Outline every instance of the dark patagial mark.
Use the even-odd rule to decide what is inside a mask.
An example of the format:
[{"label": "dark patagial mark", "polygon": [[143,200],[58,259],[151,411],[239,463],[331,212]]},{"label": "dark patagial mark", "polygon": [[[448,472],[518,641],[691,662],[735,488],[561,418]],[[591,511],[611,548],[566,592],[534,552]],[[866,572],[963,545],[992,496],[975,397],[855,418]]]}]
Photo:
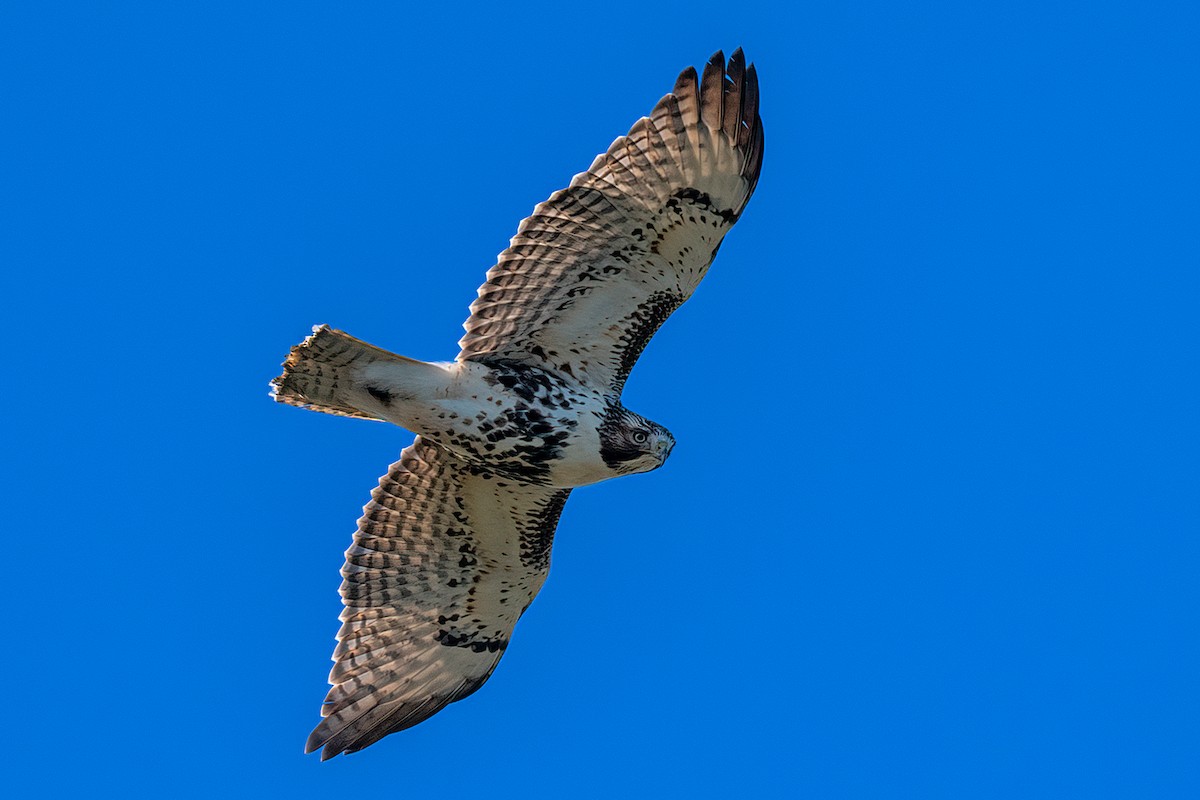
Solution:
[{"label": "dark patagial mark", "polygon": [[653,294],[624,320],[626,330],[621,339],[622,347],[616,375],[614,379],[614,388],[621,389],[630,372],[651,338],[666,320],[683,302],[684,298],[676,292],[661,291]]},{"label": "dark patagial mark", "polygon": [[554,493],[542,508],[529,514],[529,526],[522,530],[520,536],[520,558],[523,565],[533,570],[542,571],[548,569],[554,534],[563,508],[571,490],[564,489]]}]

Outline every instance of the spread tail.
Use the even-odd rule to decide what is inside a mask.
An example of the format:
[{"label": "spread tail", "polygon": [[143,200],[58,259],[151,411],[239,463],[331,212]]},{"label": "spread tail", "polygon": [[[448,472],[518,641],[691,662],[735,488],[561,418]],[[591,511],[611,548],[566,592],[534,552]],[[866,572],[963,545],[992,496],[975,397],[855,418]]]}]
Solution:
[{"label": "spread tail", "polygon": [[276,401],[329,414],[368,419],[381,419],[378,390],[364,384],[365,369],[377,364],[396,366],[433,366],[388,352],[326,325],[313,327],[313,333],[302,342],[292,348],[283,365],[283,373],[271,382],[272,395]]}]

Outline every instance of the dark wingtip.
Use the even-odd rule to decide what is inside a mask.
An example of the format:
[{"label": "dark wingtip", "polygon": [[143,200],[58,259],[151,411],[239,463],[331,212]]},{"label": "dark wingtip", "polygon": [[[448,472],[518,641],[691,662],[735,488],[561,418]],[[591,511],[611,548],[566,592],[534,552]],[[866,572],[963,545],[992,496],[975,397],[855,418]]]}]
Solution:
[{"label": "dark wingtip", "polygon": [[704,67],[700,80],[700,105],[701,119],[710,130],[716,131],[722,129],[723,100],[726,64],[723,51],[718,50],[712,56]]},{"label": "dark wingtip", "polygon": [[316,726],[307,738],[305,746],[305,755],[321,750],[320,760],[324,762],[346,751],[346,750],[333,744],[334,736],[326,724],[326,718]]},{"label": "dark wingtip", "polygon": [[723,101],[722,126],[724,134],[735,144],[739,144],[741,131],[745,128],[744,119],[743,99],[745,84],[745,66],[743,52],[738,48],[729,59],[723,89]]},{"label": "dark wingtip", "polygon": [[742,101],[742,118],[747,127],[739,132],[739,146],[755,148],[757,152],[757,159],[761,162],[762,138],[762,123],[759,114],[759,85],[755,66],[752,62],[746,68],[744,78],[744,85]]},{"label": "dark wingtip", "polygon": [[679,75],[675,83],[672,93],[678,96],[689,91],[694,91],[697,84],[698,77],[696,69],[692,66],[687,66]]}]

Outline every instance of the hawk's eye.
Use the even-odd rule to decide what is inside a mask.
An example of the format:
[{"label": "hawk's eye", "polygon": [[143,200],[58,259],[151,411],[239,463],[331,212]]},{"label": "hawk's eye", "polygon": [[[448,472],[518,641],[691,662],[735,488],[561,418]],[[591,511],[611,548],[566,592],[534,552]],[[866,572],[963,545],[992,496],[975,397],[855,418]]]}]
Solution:
[{"label": "hawk's eye", "polygon": [[634,443],[639,444],[644,444],[648,440],[648,436],[646,432],[642,430],[635,430],[631,437]]}]

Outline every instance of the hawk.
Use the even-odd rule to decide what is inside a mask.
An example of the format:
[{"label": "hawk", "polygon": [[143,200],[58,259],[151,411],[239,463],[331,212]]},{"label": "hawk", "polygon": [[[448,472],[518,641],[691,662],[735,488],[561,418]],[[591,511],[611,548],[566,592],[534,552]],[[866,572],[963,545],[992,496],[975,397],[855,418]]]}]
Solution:
[{"label": "hawk", "polygon": [[472,302],[458,356],[452,363],[428,363],[399,356],[323,325],[290,352],[271,388],[276,401],[331,414],[392,422],[418,434],[373,490],[341,569],[344,608],[322,720],[308,739],[306,753],[323,747],[322,760],[362,749],[391,733],[411,727],[478,689],[494,671],[517,622],[547,578],[553,534],[572,488],[661,467],[675,445],[670,431],[621,405],[621,392],[631,369],[654,332],[693,292],[756,187],[764,148],[757,77],[739,49],[727,60],[717,51],[700,74],[690,66],[648,115],[525,219]]}]

